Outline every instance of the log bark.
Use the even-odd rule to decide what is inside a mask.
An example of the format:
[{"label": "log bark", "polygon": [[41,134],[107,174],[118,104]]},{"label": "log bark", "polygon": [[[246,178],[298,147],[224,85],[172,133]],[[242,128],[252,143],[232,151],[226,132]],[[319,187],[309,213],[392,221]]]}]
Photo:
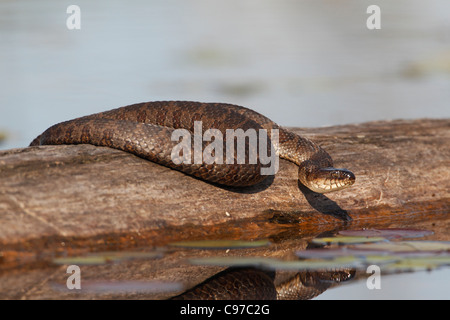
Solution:
[{"label": "log bark", "polygon": [[355,172],[356,184],[348,189],[324,195],[312,193],[297,182],[297,166],[281,159],[279,172],[259,185],[242,189],[220,187],[153,163],[121,151],[88,145],[42,146],[0,151],[0,243],[4,248],[26,243],[32,247],[58,245],[65,239],[96,239],[110,236],[116,239],[118,234],[127,239],[142,239],[155,243],[171,236],[180,236],[180,229],[190,227],[190,235],[201,237],[210,232],[218,234],[234,231],[242,233],[242,225],[247,231],[267,229],[274,225],[295,223],[302,226],[303,233],[323,225],[360,224],[383,220],[421,218],[448,213],[450,194],[450,120],[421,119],[377,122],[320,128],[292,130],[317,142],[329,152],[338,167],[344,167]]}]

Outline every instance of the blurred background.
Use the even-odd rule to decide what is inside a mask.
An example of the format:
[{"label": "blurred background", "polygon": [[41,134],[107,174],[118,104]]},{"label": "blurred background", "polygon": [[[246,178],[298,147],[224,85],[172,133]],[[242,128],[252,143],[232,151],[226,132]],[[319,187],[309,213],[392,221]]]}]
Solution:
[{"label": "blurred background", "polygon": [[[253,108],[285,126],[313,127],[387,119],[431,117],[435,118],[450,117],[450,4],[449,0],[346,1],[318,0],[245,0],[212,1],[208,0],[122,1],[98,1],[1,0],[0,9],[0,149],[23,147],[50,125],[76,117],[139,102],[158,100],[189,100],[233,103]],[[381,7],[381,30],[369,30],[366,26],[367,6],[375,4]],[[66,26],[67,6],[77,4],[81,10],[81,30],[69,30]]]}]

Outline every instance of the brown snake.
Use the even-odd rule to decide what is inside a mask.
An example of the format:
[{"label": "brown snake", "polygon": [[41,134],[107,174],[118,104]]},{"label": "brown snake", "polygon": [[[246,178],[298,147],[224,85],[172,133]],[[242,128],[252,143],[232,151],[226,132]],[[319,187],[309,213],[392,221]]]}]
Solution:
[{"label": "brown snake", "polygon": [[[257,161],[253,165],[249,160],[249,154],[254,146],[246,140],[245,163],[238,163],[234,153],[234,163],[196,163],[186,164],[173,162],[172,151],[180,142],[171,140],[171,136],[175,129],[188,129],[192,134],[195,130],[194,121],[201,121],[203,133],[208,129],[217,129],[223,134],[224,140],[227,135],[227,129],[242,129],[245,133],[248,129],[267,130],[267,136],[271,137],[272,130],[278,129],[278,143],[272,141],[276,152],[280,157],[293,162],[299,166],[298,177],[301,183],[313,191],[323,193],[342,189],[352,185],[355,180],[354,174],[346,169],[337,169],[333,167],[333,161],[327,152],[310,140],[282,128],[266,117],[248,108],[229,104],[217,103],[205,103],[181,101],[167,101],[163,102],[151,102],[135,104],[63,122],[52,126],[34,140],[30,145],[81,144],[90,144],[98,146],[105,146],[129,152],[138,156],[213,183],[231,186],[247,186],[257,184],[268,176],[261,174],[261,168],[264,167],[259,154]],[[202,141],[202,151],[209,143]],[[270,142],[266,154],[270,154]]]}]

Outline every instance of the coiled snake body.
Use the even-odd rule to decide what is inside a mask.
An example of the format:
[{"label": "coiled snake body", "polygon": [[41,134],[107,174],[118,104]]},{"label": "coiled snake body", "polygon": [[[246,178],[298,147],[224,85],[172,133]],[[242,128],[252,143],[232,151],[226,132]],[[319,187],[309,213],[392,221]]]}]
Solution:
[{"label": "coiled snake body", "polygon": [[[51,127],[33,141],[30,145],[73,144],[92,144],[98,146],[105,146],[129,152],[146,159],[214,183],[231,186],[247,186],[256,184],[267,177],[260,172],[263,165],[259,155],[256,163],[249,163],[250,152],[256,147],[246,141],[245,156],[247,161],[238,164],[235,153],[233,163],[197,163],[193,161],[189,163],[173,161],[173,150],[180,142],[172,140],[172,133],[177,129],[185,129],[193,133],[196,121],[201,121],[203,133],[208,129],[218,129],[226,141],[227,129],[241,129],[245,132],[249,129],[265,129],[269,138],[273,129],[278,129],[278,142],[272,141],[275,150],[280,157],[296,163],[299,167],[298,177],[301,183],[313,191],[321,193],[338,190],[352,185],[356,179],[353,173],[345,169],[337,169],[333,167],[333,161],[326,151],[308,139],[299,136],[282,128],[266,117],[248,108],[229,104],[176,101],[140,103],[75,119],[57,124]],[[210,142],[201,141],[203,150]],[[270,154],[270,142],[267,152]]]}]

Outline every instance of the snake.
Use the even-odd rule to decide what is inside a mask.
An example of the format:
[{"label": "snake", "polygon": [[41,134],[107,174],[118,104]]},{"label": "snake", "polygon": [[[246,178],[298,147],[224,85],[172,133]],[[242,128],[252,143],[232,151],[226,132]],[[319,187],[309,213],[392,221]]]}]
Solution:
[{"label": "snake", "polygon": [[[275,153],[277,157],[293,162],[298,166],[298,180],[307,188],[319,194],[344,189],[354,184],[355,176],[351,171],[334,167],[332,158],[324,149],[312,141],[282,127],[263,115],[246,107],[225,103],[210,103],[187,101],[154,101],[134,104],[66,121],[53,125],[32,141],[29,146],[72,144],[87,144],[108,147],[128,152],[142,158],[179,171],[214,184],[235,187],[243,187],[256,185],[268,177],[262,169],[268,167],[267,159],[262,157],[262,150],[266,155]],[[228,141],[238,143],[237,130],[246,133],[252,131],[266,133],[266,149],[262,141],[264,135],[257,136],[256,145],[248,136],[244,136],[244,159],[239,158],[239,146],[229,152],[230,158],[224,161]],[[213,161],[196,158],[196,150],[189,152],[188,147],[197,146],[205,153],[208,147]],[[251,157],[256,153],[256,159]],[[181,146],[188,146],[184,150]]]},{"label": "snake", "polygon": [[344,268],[333,270],[310,270],[300,271],[290,276],[286,279],[278,281],[276,277],[276,272],[252,267],[230,267],[209,278],[197,285],[176,296],[170,298],[170,300],[309,300],[319,295],[331,287],[354,278],[356,270],[349,268]]}]

